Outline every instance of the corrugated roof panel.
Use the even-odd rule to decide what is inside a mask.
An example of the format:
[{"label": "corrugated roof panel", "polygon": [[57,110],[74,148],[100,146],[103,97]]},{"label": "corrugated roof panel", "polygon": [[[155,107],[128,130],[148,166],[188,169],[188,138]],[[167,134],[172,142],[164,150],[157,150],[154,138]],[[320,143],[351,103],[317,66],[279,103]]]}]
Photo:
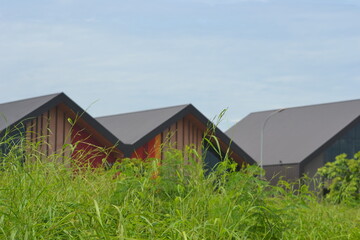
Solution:
[{"label": "corrugated roof panel", "polygon": [[[347,101],[299,107],[289,108],[277,113],[270,117],[265,127],[264,132],[263,161],[263,165],[273,165],[280,164],[280,160],[283,164],[292,163],[300,163],[311,154],[342,130],[359,116],[360,112],[360,100]],[[260,163],[260,138],[262,126],[267,117],[276,110],[252,113],[230,128],[226,133],[235,142],[254,159]]]},{"label": "corrugated roof panel", "polygon": [[0,131],[22,119],[32,112],[48,102],[52,99],[61,94],[59,93],[55,93],[57,94],[53,94],[37,97],[27,99],[11,102],[0,104]]},{"label": "corrugated roof panel", "polygon": [[96,120],[100,122],[104,126],[117,137],[121,141],[126,144],[134,144],[143,137],[172,117],[176,114],[184,109],[190,105],[186,104],[188,105],[183,105],[171,107],[157,109],[121,114],[101,117],[97,117]]}]

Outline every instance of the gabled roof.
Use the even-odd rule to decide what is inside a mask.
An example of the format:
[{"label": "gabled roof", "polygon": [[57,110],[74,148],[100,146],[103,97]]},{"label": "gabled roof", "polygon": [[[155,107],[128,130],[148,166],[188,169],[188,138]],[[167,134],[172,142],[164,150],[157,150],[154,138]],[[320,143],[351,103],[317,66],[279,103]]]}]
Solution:
[{"label": "gabled roof", "polygon": [[[186,104],[177,106],[156,109],[122,114],[101,117],[95,118],[101,123],[125,144],[131,145],[134,150],[143,145],[170,126],[187,115],[190,114],[207,127],[211,121],[191,104]],[[249,163],[255,163],[248,154],[244,152],[241,148],[230,140],[227,135],[223,133],[217,126],[215,129],[215,135],[231,148],[234,152],[245,159]]]},{"label": "gabled roof", "polygon": [[12,125],[22,119],[27,117],[28,116],[33,112],[53,99],[59,95],[59,93],[55,94],[31,98],[17,101],[5,103],[0,104],[0,131],[4,130],[7,127]]},{"label": "gabled roof", "polygon": [[331,143],[344,131],[353,124],[359,120],[360,110],[360,100],[352,100],[346,101],[300,107],[288,108],[280,112],[274,113],[278,110],[267,111],[252,113],[247,116],[228,130],[226,133],[232,139],[254,159],[258,162],[260,161],[260,138],[262,126],[270,114],[276,113],[269,118],[264,130],[263,165],[293,164],[300,163],[314,156]]},{"label": "gabled roof", "polygon": [[5,133],[2,131],[9,127],[14,126],[22,122],[38,116],[43,113],[47,111],[59,104],[62,103],[69,107],[85,121],[113,144],[118,146],[118,147],[123,153],[124,144],[96,120],[92,117],[67,96],[63,93],[52,94],[43,96],[26,99],[17,101],[0,104],[0,133]]},{"label": "gabled roof", "polygon": [[178,106],[149,110],[134,112],[101,117],[97,117],[96,119],[107,128],[124,143],[131,145],[135,144],[145,136],[151,133],[155,129],[160,127],[170,119],[190,105],[181,105]]}]

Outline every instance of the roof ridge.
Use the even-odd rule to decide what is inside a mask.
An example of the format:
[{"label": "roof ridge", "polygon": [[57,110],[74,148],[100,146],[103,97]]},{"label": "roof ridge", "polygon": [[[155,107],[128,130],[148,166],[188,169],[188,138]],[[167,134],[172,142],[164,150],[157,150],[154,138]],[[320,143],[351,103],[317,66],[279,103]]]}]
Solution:
[{"label": "roof ridge", "polygon": [[178,105],[166,107],[151,109],[137,111],[131,112],[122,113],[110,115],[95,117],[95,119],[105,118],[118,116],[132,114],[146,112],[160,110],[168,109],[172,108],[189,106],[192,104],[181,104],[183,105]]},{"label": "roof ridge", "polygon": [[260,111],[254,112],[249,113],[248,115],[257,113],[261,113],[275,111],[281,109],[288,110],[290,109],[305,108],[319,106],[335,104],[346,103],[351,102],[360,101],[360,99],[354,99],[350,100],[346,100],[333,102],[329,102],[316,104],[306,105],[291,107],[283,107],[267,110]]},{"label": "roof ridge", "polygon": [[51,96],[53,95],[54,97],[59,95],[62,94],[63,94],[63,92],[59,92],[57,93],[49,94],[33,97],[31,97],[23,99],[12,101],[0,103],[0,105],[14,103],[19,102],[26,101],[30,100],[44,97]]}]

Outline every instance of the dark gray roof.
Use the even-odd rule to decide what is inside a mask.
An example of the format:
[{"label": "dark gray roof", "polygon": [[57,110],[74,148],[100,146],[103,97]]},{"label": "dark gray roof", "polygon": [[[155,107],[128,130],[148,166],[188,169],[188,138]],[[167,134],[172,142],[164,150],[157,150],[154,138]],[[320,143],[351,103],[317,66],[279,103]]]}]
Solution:
[{"label": "dark gray roof", "polygon": [[6,128],[7,127],[25,118],[34,111],[48,102],[52,99],[59,95],[61,93],[57,93],[55,94],[51,94],[49,95],[32,98],[17,101],[0,104],[0,132]]},{"label": "dark gray roof", "polygon": [[117,146],[119,150],[123,152],[128,151],[127,147],[117,138],[109,131],[67,96],[63,93],[52,94],[43,96],[26,99],[17,101],[0,104],[0,134],[5,134],[4,129],[15,125],[19,123],[30,119],[36,117],[52,108],[61,103],[67,106],[76,114],[80,116],[81,114],[81,118],[91,126],[99,133],[106,138],[113,144]]},{"label": "dark gray roof", "polygon": [[[305,160],[310,156],[314,155],[316,151],[333,141],[339,133],[352,123],[358,120],[360,113],[360,100],[347,101],[315,105],[301,107],[289,108],[275,114],[270,117],[265,127],[264,132],[263,165],[278,165],[280,161],[284,164],[300,163]],[[259,163],[260,159],[260,138],[262,126],[267,117],[278,110],[272,110],[261,112],[251,113],[228,130],[226,134],[255,160]]]},{"label": "dark gray roof", "polygon": [[95,118],[109,130],[119,139],[124,143],[127,144],[133,145],[145,136],[150,133],[155,129],[161,126],[165,122],[172,118],[178,113],[190,105],[189,104],[185,105],[156,109],[136,112],[114,115]]},{"label": "dark gray roof", "polygon": [[[177,106],[129,113],[95,118],[119,139],[128,146],[134,150],[141,146],[168,127],[172,124],[189,114],[193,116],[203,124],[207,126],[212,122],[191,104]],[[248,163],[253,164],[256,162],[235,143],[232,142],[226,134],[216,127],[214,135],[220,139],[226,144],[227,144],[232,151],[243,158]]]}]

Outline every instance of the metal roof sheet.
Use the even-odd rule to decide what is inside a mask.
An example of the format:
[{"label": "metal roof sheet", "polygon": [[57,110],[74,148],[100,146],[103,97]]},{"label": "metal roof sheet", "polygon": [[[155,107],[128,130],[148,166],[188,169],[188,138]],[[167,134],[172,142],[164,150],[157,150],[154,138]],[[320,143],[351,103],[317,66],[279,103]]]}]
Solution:
[{"label": "metal roof sheet", "polygon": [[[198,110],[190,104],[186,104],[177,106],[129,113],[101,117],[95,118],[120,140],[126,144],[131,146],[135,149],[145,143],[157,134],[161,133],[164,129],[190,113],[192,115],[207,127],[211,121],[207,118]],[[216,127],[214,134],[226,144],[239,156],[243,157],[246,162],[252,164],[256,162],[235,143],[230,140],[226,134]]]},{"label": "metal roof sheet", "polygon": [[10,126],[15,123],[26,118],[26,116],[45,104],[54,98],[60,95],[60,93],[55,93],[57,94],[53,94],[37,97],[27,99],[0,104],[0,132],[6,128],[6,127]]},{"label": "metal roof sheet", "polygon": [[[270,165],[300,163],[337,135],[342,130],[359,117],[360,111],[360,100],[347,101],[307,106],[300,107],[288,108],[271,116],[268,121],[264,129],[263,164]],[[262,126],[267,117],[278,110],[275,110],[251,113],[228,130],[226,134],[256,161],[260,162],[260,138]]]},{"label": "metal roof sheet", "polygon": [[0,104],[0,134],[4,134],[4,129],[13,125],[29,119],[33,117],[37,117],[44,112],[61,103],[67,105],[74,113],[79,115],[86,122],[95,129],[100,134],[109,140],[109,141],[117,146],[119,150],[123,152],[127,150],[125,145],[118,139],[109,131],[102,125],[91,116],[84,110],[63,93],[52,94],[43,96],[26,99],[12,102],[4,103]]},{"label": "metal roof sheet", "polygon": [[182,105],[143,111],[126,113],[122,114],[101,117],[97,117],[96,120],[98,121],[110,131],[119,139],[124,143],[133,145],[142,138],[171,118],[181,111],[185,109],[190,104],[185,104],[187,105]]}]

